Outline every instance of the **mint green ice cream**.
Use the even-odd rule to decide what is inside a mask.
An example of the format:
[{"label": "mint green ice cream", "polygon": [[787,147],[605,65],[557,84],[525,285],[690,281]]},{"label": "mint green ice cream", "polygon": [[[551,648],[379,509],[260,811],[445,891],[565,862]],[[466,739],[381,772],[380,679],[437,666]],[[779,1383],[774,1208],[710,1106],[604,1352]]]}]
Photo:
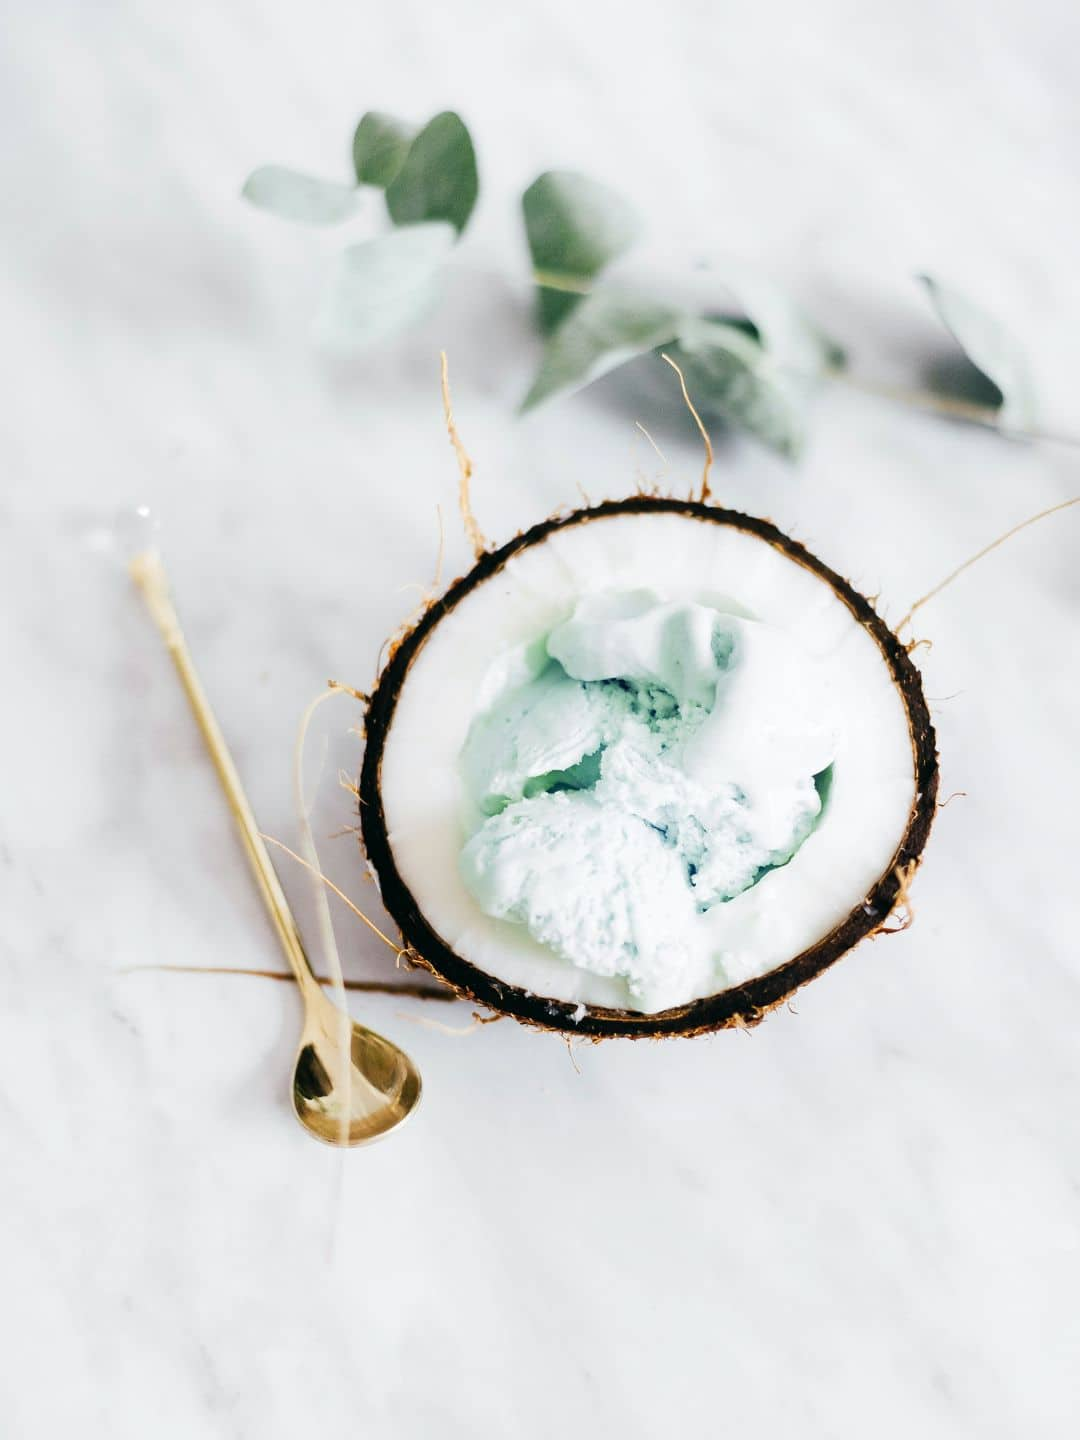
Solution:
[{"label": "mint green ice cream", "polygon": [[649,590],[592,595],[579,602],[573,616],[536,644],[507,656],[482,698],[461,756],[465,789],[474,809],[459,864],[463,882],[486,914],[526,928],[535,940],[571,964],[598,975],[623,977],[634,1000],[652,1010],[674,1002],[712,968],[724,982],[698,917],[750,887],[768,870],[788,861],[812,830],[821,810],[817,778],[833,761],[837,739],[814,667],[781,631],[704,605],[666,602]]}]

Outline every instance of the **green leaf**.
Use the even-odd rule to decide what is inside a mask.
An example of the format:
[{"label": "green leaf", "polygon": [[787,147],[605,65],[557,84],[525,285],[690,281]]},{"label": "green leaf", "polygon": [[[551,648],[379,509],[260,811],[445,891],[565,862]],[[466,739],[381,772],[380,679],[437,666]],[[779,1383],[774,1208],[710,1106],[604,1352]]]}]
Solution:
[{"label": "green leaf", "polygon": [[1026,357],[1018,344],[1004,327],[963,294],[942,284],[929,275],[918,275],[917,279],[924,286],[935,312],[960,346],[971,363],[992,385],[999,396],[999,422],[1003,429],[1023,429],[1032,427],[1037,417],[1034,389]]},{"label": "green leaf", "polygon": [[630,360],[673,340],[680,328],[681,312],[633,294],[604,288],[589,295],[549,337],[538,373],[520,408],[527,411],[557,394],[575,391]]},{"label": "green leaf", "polygon": [[800,385],[778,369],[760,344],[737,327],[718,322],[691,318],[682,322],[672,356],[683,369],[690,397],[702,412],[714,414],[753,435],[789,458],[795,458],[801,450],[805,425]]},{"label": "green leaf", "polygon": [[452,227],[439,221],[407,227],[348,247],[341,254],[336,275],[322,307],[318,330],[334,347],[363,349],[408,326],[422,315],[437,296],[439,271],[456,238]]},{"label": "green leaf", "polygon": [[[642,229],[637,212],[615,191],[574,171],[549,171],[540,175],[525,191],[521,201],[532,264],[540,285],[538,296],[541,330],[548,333],[580,303],[581,293],[604,268],[632,245]],[[544,278],[556,282],[545,287]]]},{"label": "green leaf", "polygon": [[795,374],[812,375],[845,366],[846,359],[844,350],[819,328],[787,293],[766,276],[749,266],[729,266],[722,271],[723,278],[741,306],[762,346],[776,365]]},{"label": "green leaf", "polygon": [[354,187],[316,178],[285,167],[270,165],[254,170],[242,188],[242,196],[255,206],[283,218],[312,225],[331,225],[340,223],[355,214],[363,202],[362,194]]},{"label": "green leaf", "polygon": [[478,178],[474,148],[467,128],[455,112],[445,112],[433,118],[414,139],[398,172],[385,192],[390,216],[396,225],[403,226],[428,221],[447,221],[460,233],[468,222],[478,196]]},{"label": "green leaf", "polygon": [[363,115],[356,129],[353,141],[353,162],[358,183],[385,189],[399,173],[418,128],[381,112],[369,111]]}]

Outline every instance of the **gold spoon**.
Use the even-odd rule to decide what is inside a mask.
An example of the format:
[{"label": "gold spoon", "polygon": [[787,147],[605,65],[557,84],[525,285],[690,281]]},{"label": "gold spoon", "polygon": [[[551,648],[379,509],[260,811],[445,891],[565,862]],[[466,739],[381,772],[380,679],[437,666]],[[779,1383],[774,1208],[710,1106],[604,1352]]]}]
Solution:
[{"label": "gold spoon", "polygon": [[410,1058],[385,1038],[355,1022],[325,996],[306,954],[295,920],[241,784],[236,767],[197,674],[170,597],[165,569],[157,552],[149,549],[132,559],[130,571],[165,642],[199,726],[241,836],[251,868],[301,993],[306,1012],[292,1082],[293,1108],[302,1125],[319,1140],[335,1146],[353,1146],[376,1140],[402,1123],[416,1107],[421,1095],[421,1076]]}]

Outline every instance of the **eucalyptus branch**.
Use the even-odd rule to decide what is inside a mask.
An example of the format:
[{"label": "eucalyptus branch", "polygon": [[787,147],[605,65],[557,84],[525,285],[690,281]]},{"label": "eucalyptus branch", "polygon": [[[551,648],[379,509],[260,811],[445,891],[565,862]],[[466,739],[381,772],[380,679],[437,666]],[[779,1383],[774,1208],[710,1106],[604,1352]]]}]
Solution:
[{"label": "eucalyptus branch", "polygon": [[[796,381],[829,381],[910,409],[980,426],[1008,438],[1080,448],[1080,437],[1047,429],[1039,423],[1030,374],[1022,350],[1003,326],[961,292],[925,274],[915,277],[930,308],[999,402],[983,405],[932,389],[895,386],[849,373],[842,349],[781,288],[750,266],[728,263],[716,277],[739,313],[716,318],[715,306],[692,308],[665,302],[647,291],[603,283],[604,272],[636,243],[643,227],[635,208],[609,187],[575,171],[553,170],[538,175],[520,197],[530,266],[512,278],[535,293],[535,321],[546,342],[541,363],[522,410],[573,392],[637,356],[664,351],[674,359],[697,405],[790,457],[798,455],[808,423],[809,389]],[[356,127],[352,148],[354,181],[324,180],[278,166],[263,166],[249,177],[242,192],[249,202],[282,218],[318,226],[345,224],[367,210],[366,197],[382,191],[390,229],[345,247],[322,316],[323,336],[351,348],[376,347],[427,311],[464,246],[461,241],[479,194],[479,177],[471,134],[457,113],[444,112],[421,126],[378,112],[367,112]]]},{"label": "eucalyptus branch", "polygon": [[[972,424],[994,431],[1004,438],[1080,448],[1080,436],[1034,427],[1009,426],[1002,423],[999,408],[927,390],[890,384],[853,373],[843,365],[829,364],[820,372],[810,373],[784,367],[784,373],[800,380],[824,380],[906,408]],[[578,277],[535,269],[531,278],[537,287],[571,295],[588,296],[598,288]]]}]

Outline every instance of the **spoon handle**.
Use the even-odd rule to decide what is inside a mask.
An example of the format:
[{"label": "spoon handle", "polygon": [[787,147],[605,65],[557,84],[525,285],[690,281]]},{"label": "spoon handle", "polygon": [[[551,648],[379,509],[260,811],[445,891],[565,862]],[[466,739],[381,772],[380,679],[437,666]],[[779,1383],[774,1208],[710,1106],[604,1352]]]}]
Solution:
[{"label": "spoon handle", "polygon": [[301,941],[299,930],[257,824],[227,744],[202,685],[184,637],[170,595],[165,568],[157,550],[148,550],[136,556],[129,565],[131,574],[164,641],[180,679],[223,788],[261,894],[291,968],[305,997],[324,999]]}]

